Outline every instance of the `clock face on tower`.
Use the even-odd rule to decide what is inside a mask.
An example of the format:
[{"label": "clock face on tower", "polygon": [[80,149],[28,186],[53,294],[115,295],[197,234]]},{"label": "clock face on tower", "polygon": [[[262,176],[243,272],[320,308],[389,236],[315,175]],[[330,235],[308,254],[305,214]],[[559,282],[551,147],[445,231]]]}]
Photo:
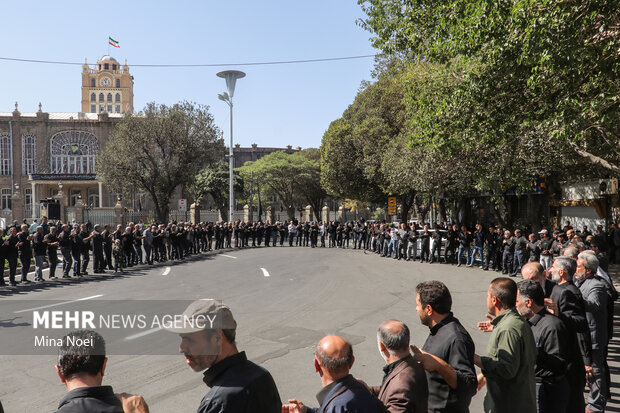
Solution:
[{"label": "clock face on tower", "polygon": [[110,79],[107,77],[103,77],[100,82],[103,87],[106,87],[110,85]]}]

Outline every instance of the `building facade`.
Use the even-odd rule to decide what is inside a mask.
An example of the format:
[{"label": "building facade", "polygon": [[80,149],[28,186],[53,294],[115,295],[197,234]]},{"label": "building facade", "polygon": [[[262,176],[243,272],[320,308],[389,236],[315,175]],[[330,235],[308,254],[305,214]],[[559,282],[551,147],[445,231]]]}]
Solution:
[{"label": "building facade", "polygon": [[39,217],[41,200],[54,199],[62,203],[64,207],[73,207],[79,200],[88,207],[112,207],[116,199],[115,195],[108,192],[104,184],[96,179],[96,158],[99,151],[105,144],[115,124],[121,119],[122,115],[103,113],[95,114],[78,112],[74,113],[49,113],[43,112],[40,105],[37,113],[20,113],[17,103],[13,113],[0,113],[0,205],[3,217],[8,220]]},{"label": "building facade", "polygon": [[124,65],[121,66],[113,57],[106,55],[101,58],[94,67],[90,67],[86,61],[82,68],[82,88],[81,113],[112,113],[116,114],[129,113],[133,113],[133,77],[130,73],[126,60]]},{"label": "building facade", "polygon": [[256,144],[252,144],[251,147],[242,147],[238,144],[236,144],[233,150],[234,167],[240,167],[249,161],[255,161],[271,153],[276,152],[283,151],[290,154],[301,151],[302,147],[293,148],[290,144],[284,148],[264,147],[260,147]]}]

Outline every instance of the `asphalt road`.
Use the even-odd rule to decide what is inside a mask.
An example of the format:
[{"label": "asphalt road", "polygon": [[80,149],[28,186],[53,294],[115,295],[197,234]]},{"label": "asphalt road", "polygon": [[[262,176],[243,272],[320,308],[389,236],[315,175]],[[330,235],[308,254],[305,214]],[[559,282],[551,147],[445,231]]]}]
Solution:
[{"label": "asphalt road", "polygon": [[[0,291],[0,335],[13,334],[10,326],[23,322],[17,310],[29,308],[25,300],[52,300],[69,301],[96,296],[88,301],[107,300],[192,300],[205,297],[220,299],[230,306],[238,324],[237,335],[238,349],[246,351],[249,358],[268,369],[276,381],[282,400],[297,398],[316,407],[315,393],[320,390],[320,381],[312,366],[313,345],[326,334],[339,334],[353,343],[356,360],[351,373],[371,384],[381,383],[383,362],[377,350],[376,329],[382,321],[393,318],[405,321],[412,331],[412,342],[421,347],[429,330],[420,324],[415,308],[415,285],[422,280],[439,279],[447,284],[453,296],[453,311],[472,335],[478,353],[484,353],[488,336],[476,329],[476,323],[485,318],[487,286],[497,273],[449,265],[425,264],[391,260],[357,250],[264,247],[203,255],[182,263],[136,268],[122,276],[108,275],[69,282],[50,282]],[[194,412],[207,389],[200,373],[195,373],[186,366],[183,355],[110,355],[104,383],[114,386],[115,391],[143,394],[153,412]],[[0,397],[6,412],[53,412],[65,391],[54,370],[54,355],[36,356],[0,355]],[[157,331],[133,340],[145,349],[169,342],[171,332]],[[618,400],[619,344],[616,339],[610,349],[610,363],[612,367],[612,392]],[[471,406],[471,412],[481,412],[483,393],[475,396]],[[607,411],[620,411],[617,404],[612,403]]]}]

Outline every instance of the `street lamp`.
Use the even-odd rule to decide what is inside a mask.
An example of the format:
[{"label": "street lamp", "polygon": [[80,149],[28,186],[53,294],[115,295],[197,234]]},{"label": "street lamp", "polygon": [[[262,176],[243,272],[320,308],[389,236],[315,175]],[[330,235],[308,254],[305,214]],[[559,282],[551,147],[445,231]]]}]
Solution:
[{"label": "street lamp", "polygon": [[245,77],[245,73],[241,71],[231,70],[217,72],[217,76],[226,79],[227,92],[218,94],[218,98],[228,104],[230,109],[230,136],[229,159],[229,180],[230,178],[229,187],[229,222],[234,222],[234,201],[233,174],[234,163],[233,152],[233,103],[232,99],[234,95],[234,92],[237,79]]}]

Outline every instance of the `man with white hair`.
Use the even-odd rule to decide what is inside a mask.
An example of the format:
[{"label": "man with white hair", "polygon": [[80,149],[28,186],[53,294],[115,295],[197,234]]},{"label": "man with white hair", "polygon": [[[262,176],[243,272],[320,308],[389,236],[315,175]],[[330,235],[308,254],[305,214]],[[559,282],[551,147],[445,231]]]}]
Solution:
[{"label": "man with white hair", "polygon": [[608,386],[605,370],[605,358],[608,341],[608,327],[607,312],[608,296],[606,284],[596,273],[599,265],[598,260],[594,255],[587,253],[580,253],[577,259],[576,281],[583,296],[592,343],[592,364],[586,367],[586,375],[590,388],[590,392],[587,399],[586,412],[604,412],[606,407]]},{"label": "man with white hair", "polygon": [[551,293],[551,297],[545,300],[545,305],[548,311],[557,316],[564,322],[568,329],[570,342],[569,348],[570,360],[567,376],[570,388],[567,413],[582,413],[585,409],[585,403],[583,393],[585,385],[585,372],[584,365],[591,365],[591,342],[582,295],[580,291],[572,281],[576,270],[576,261],[569,256],[560,256],[555,259],[551,271],[552,280],[557,283]]}]

